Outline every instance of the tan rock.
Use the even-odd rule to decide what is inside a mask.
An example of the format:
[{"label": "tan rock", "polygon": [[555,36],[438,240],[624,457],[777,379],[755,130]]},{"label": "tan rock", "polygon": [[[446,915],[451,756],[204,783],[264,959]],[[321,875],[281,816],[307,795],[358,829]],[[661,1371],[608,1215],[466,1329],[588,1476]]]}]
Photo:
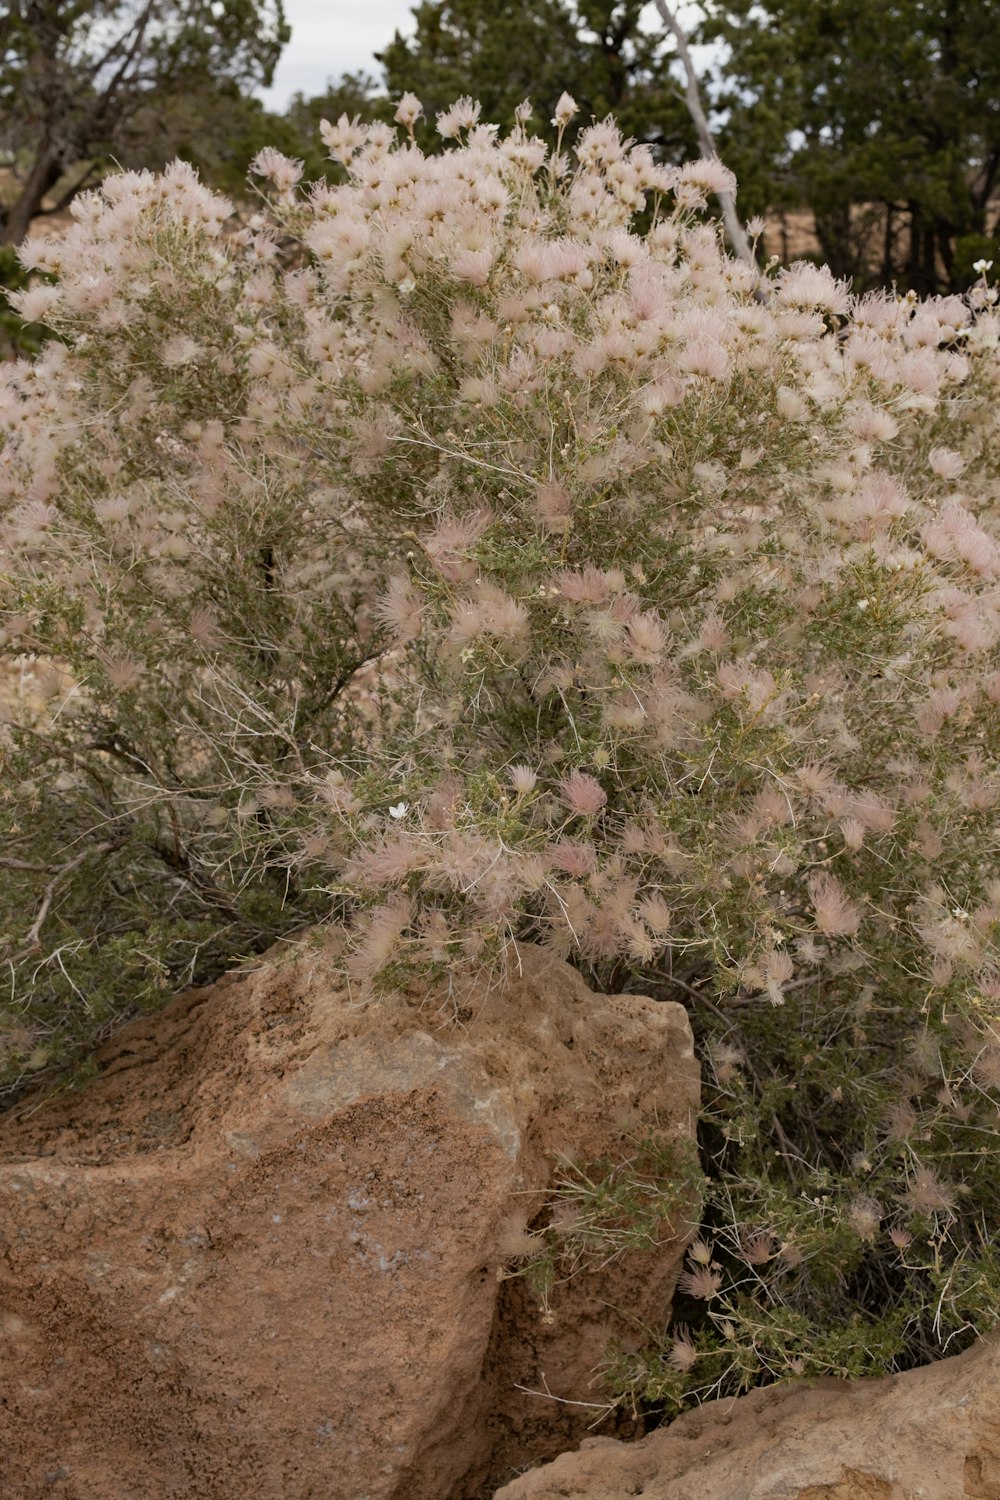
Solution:
[{"label": "tan rock", "polygon": [[644,1320],[664,1316],[684,1242],[665,1233],[661,1247],[580,1276],[554,1300],[555,1323],[544,1325],[522,1279],[497,1283],[505,1243],[543,1205],[556,1149],[590,1159],[622,1153],[624,1121],[691,1135],[697,1103],[697,1072],[684,1010],[635,997],[596,997],[569,967],[524,949],[523,972],[505,992],[470,989],[459,1011],[416,995],[362,1009],[334,985],[329,951],[305,944],[280,961],[176,999],[159,1018],[131,1026],[108,1051],[101,1076],[85,1091],[22,1107],[0,1125],[0,1496],[10,1500],[442,1500],[488,1494],[513,1470],[579,1440],[592,1412],[518,1392],[548,1388],[566,1401],[593,1399],[589,1372],[606,1336],[627,1332],[629,1307],[642,1306]]},{"label": "tan rock", "polygon": [[852,1383],[830,1380],[757,1390],[740,1399],[711,1402],[631,1445],[603,1438],[584,1442],[579,1448],[497,1490],[494,1500],[620,1500],[639,1495],[645,1500],[1000,1500],[1000,1342],[992,1338],[955,1357],[896,1377]]}]

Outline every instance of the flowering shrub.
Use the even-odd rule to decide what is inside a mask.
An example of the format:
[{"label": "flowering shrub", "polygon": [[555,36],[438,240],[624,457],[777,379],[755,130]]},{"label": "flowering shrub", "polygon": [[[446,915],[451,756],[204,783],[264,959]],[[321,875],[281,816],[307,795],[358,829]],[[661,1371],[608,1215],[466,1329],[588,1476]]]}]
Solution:
[{"label": "flowering shrub", "polygon": [[[385,126],[325,125],[323,138],[345,181],[300,190],[298,165],[270,150],[256,158],[271,199],[246,230],[223,232],[231,208],[177,165],[161,177],[125,173],[78,201],[69,233],[24,247],[25,265],[52,278],[15,296],[17,311],[59,335],[1,386],[4,653],[31,682],[12,702],[5,732],[3,901],[10,994],[0,1039],[13,1079],[99,1034],[137,993],[152,996],[319,916],[350,922],[349,979],[362,999],[424,975],[445,988],[470,965],[501,971],[520,937],[577,962],[596,986],[677,996],[689,1003],[714,1083],[704,1143],[718,1183],[714,1226],[682,1287],[692,1325],[651,1368],[618,1361],[615,1375],[660,1401],[692,1388],[738,1388],[760,1370],[885,1368],[967,1337],[995,1317],[999,1288],[988,1245],[1000,1215],[992,1142],[1000,1097],[1000,874],[996,866],[1000,668],[996,295],[982,279],[968,299],[855,298],[821,266],[757,270],[725,256],[706,199],[733,182],[717,161],[666,168],[604,121],[581,132],[573,164],[519,126],[503,140],[464,99],[437,122],[452,147],[429,156]],[[411,132],[419,105],[406,97],[397,118]]]}]

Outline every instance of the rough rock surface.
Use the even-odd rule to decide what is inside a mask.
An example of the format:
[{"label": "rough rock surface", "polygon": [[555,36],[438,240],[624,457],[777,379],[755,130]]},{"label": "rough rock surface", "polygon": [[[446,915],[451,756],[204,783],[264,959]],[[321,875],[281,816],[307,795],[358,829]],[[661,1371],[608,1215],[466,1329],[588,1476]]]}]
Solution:
[{"label": "rough rock surface", "polygon": [[497,1491],[496,1500],[618,1500],[641,1495],[644,1500],[1000,1500],[1000,1343],[994,1338],[931,1366],[896,1377],[852,1383],[831,1380],[758,1390],[740,1399],[709,1403],[632,1445],[601,1438],[583,1442],[579,1450],[524,1475]]},{"label": "rough rock surface", "polygon": [[634,997],[596,997],[568,966],[523,949],[521,975],[503,992],[470,989],[459,1012],[418,993],[362,1009],[335,986],[330,952],[309,942],[254,970],[176,999],[158,1019],[134,1024],[108,1049],[100,1077],[85,1091],[22,1107],[0,1123],[0,1496],[28,1500],[468,1500],[581,1438],[593,1413],[518,1392],[516,1385],[587,1401],[592,1362],[608,1334],[627,1336],[630,1306],[647,1321],[664,1315],[689,1229],[684,1213],[659,1247],[575,1279],[545,1325],[520,1280],[497,1283],[506,1244],[543,1206],[556,1150],[589,1160],[622,1152],[624,1134],[652,1125],[690,1137],[699,1093],[690,1033],[682,1007]]}]

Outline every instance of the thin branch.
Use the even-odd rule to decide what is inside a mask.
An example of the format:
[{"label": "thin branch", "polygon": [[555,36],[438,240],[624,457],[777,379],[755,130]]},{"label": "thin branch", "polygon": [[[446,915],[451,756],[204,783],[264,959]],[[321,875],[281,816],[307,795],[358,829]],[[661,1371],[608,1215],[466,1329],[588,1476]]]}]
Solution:
[{"label": "thin branch", "polygon": [[35,873],[51,874],[61,868],[53,865],[27,861],[11,857],[0,857],[0,868],[4,868]]},{"label": "thin branch", "polygon": [[[686,82],[685,93],[687,108],[695,128],[701,150],[705,156],[718,158],[718,150],[703,105],[697,76],[690,51],[689,40],[674,11],[664,0],[655,0],[656,7],[665,26],[673,36],[685,73]],[[736,209],[734,194],[720,191],[718,195],[727,236],[735,253],[750,266],[756,267],[755,257],[745,229]]]},{"label": "thin branch", "polygon": [[[443,444],[427,438],[421,439],[397,435],[391,440],[396,443],[427,447],[439,452],[450,458],[525,482],[530,481],[530,476],[519,470],[492,463],[476,458],[464,451],[448,448]],[[424,431],[422,426],[418,429]]]},{"label": "thin branch", "polygon": [[41,903],[31,928],[28,933],[25,947],[9,961],[12,965],[16,965],[40,947],[40,937],[41,929],[48,915],[58,885],[61,879],[70,874],[82,864],[91,854],[100,855],[109,851],[114,847],[109,841],[85,849],[57,869],[44,891]]}]

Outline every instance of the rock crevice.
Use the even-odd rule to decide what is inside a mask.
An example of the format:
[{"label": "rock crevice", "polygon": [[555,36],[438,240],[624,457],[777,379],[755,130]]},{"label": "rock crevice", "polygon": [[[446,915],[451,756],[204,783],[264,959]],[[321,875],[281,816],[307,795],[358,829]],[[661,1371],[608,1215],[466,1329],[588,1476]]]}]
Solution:
[{"label": "rock crevice", "polygon": [[955,1357],[895,1377],[850,1383],[830,1379],[757,1389],[742,1398],[710,1402],[632,1444],[597,1438],[497,1490],[496,1500],[620,1500],[642,1494],[644,1500],[888,1500],[1000,1500],[1000,1343],[994,1337]]}]

